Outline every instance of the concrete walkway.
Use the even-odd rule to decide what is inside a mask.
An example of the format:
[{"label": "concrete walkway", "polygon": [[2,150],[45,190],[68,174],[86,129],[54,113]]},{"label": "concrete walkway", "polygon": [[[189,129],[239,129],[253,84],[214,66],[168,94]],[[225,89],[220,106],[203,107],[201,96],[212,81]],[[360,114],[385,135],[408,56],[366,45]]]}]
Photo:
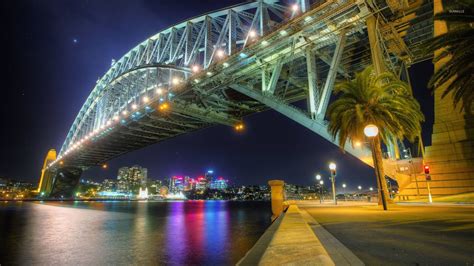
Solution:
[{"label": "concrete walkway", "polygon": [[323,228],[306,212],[301,210],[295,205],[290,205],[287,211],[283,214],[271,225],[254,246],[237,265],[364,265],[359,259]]}]

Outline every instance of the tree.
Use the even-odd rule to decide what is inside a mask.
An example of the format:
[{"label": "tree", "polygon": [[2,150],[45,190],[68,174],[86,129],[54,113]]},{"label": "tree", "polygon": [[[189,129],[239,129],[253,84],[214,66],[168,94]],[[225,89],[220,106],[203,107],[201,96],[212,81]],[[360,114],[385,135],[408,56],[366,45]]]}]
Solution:
[{"label": "tree", "polygon": [[443,12],[439,13],[434,16],[434,20],[441,20],[448,23],[449,31],[441,35],[435,37],[426,43],[428,53],[434,54],[433,63],[443,62],[430,79],[428,86],[435,89],[440,88],[445,88],[442,94],[442,99],[451,93],[453,98],[453,102],[456,107],[462,100],[461,110],[470,112],[472,104],[474,100],[474,0],[458,0],[454,1],[445,1],[447,5]]},{"label": "tree", "polygon": [[[393,138],[401,140],[406,138],[412,141],[421,133],[421,122],[425,120],[418,103],[412,95],[408,84],[401,81],[391,73],[386,72],[376,76],[372,66],[370,66],[356,75],[355,79],[340,83],[335,86],[334,93],[339,96],[329,107],[327,112],[329,120],[328,130],[334,139],[338,139],[339,145],[343,151],[347,141],[354,143],[364,139],[364,128],[369,124],[375,124],[379,129],[379,135],[374,138],[374,150],[373,157],[378,164],[373,166],[381,180],[385,180],[382,162],[381,140],[386,143]],[[388,198],[386,182],[380,183],[378,178],[377,183],[379,190],[379,204],[381,204],[381,197],[380,190],[382,187],[386,199]]]}]

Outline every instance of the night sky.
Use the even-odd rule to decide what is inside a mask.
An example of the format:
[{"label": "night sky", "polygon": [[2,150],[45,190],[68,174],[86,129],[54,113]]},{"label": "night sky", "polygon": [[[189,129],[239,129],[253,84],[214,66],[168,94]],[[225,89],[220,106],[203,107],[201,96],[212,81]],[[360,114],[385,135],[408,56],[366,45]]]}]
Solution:
[{"label": "night sky", "polygon": [[[1,99],[0,177],[6,177],[37,182],[46,151],[51,148],[59,150],[74,119],[99,77],[107,71],[113,58],[118,59],[141,41],[173,24],[194,16],[241,2],[228,0],[210,1],[197,0],[165,1],[143,0],[130,1],[122,0],[1,0],[3,53]],[[83,177],[99,180],[116,177],[117,167],[136,164],[147,166],[150,178],[161,178],[175,174],[195,176],[211,168],[219,175],[229,178],[236,184],[263,184],[270,179],[283,179],[289,183],[313,185],[315,173],[320,172],[326,179],[328,175],[327,166],[329,161],[336,161],[338,168],[338,182],[346,182],[351,189],[360,184],[366,187],[376,185],[373,170],[349,155],[342,154],[338,147],[272,110],[245,118],[247,129],[244,134],[237,134],[230,127],[218,126],[175,138],[125,155],[110,162],[108,170],[91,169],[84,173]],[[425,144],[430,144],[433,106],[431,94],[426,88],[426,83],[433,70],[429,61],[412,67],[410,71],[415,95],[421,102],[423,111],[427,117],[423,133]]]}]

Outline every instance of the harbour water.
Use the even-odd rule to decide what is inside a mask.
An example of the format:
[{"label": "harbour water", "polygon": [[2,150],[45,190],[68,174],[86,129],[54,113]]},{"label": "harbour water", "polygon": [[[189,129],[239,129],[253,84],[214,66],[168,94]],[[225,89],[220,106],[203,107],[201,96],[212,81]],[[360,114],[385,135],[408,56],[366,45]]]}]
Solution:
[{"label": "harbour water", "polygon": [[145,265],[232,265],[242,258],[263,233],[270,223],[271,212],[270,203],[266,202],[198,201],[153,202],[118,201],[108,202],[0,202],[0,265],[20,264],[25,265],[118,265],[140,264]]}]

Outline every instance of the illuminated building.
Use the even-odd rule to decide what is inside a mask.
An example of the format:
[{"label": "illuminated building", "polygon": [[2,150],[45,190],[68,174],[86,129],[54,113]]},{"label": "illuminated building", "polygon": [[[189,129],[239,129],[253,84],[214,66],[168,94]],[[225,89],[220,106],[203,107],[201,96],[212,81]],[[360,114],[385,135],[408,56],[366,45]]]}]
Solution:
[{"label": "illuminated building", "polygon": [[141,187],[146,187],[147,177],[147,169],[136,165],[131,167],[122,167],[118,170],[117,181],[117,191],[122,192],[126,192],[126,193],[130,192],[136,194],[138,193]]},{"label": "illuminated building", "polygon": [[117,183],[116,181],[109,179],[104,179],[104,180],[101,185],[101,191],[106,192],[112,192],[116,191]]},{"label": "illuminated building", "polygon": [[210,188],[213,189],[222,190],[227,189],[228,185],[228,180],[227,180],[222,177],[218,177],[217,179],[213,180],[210,184]]}]

